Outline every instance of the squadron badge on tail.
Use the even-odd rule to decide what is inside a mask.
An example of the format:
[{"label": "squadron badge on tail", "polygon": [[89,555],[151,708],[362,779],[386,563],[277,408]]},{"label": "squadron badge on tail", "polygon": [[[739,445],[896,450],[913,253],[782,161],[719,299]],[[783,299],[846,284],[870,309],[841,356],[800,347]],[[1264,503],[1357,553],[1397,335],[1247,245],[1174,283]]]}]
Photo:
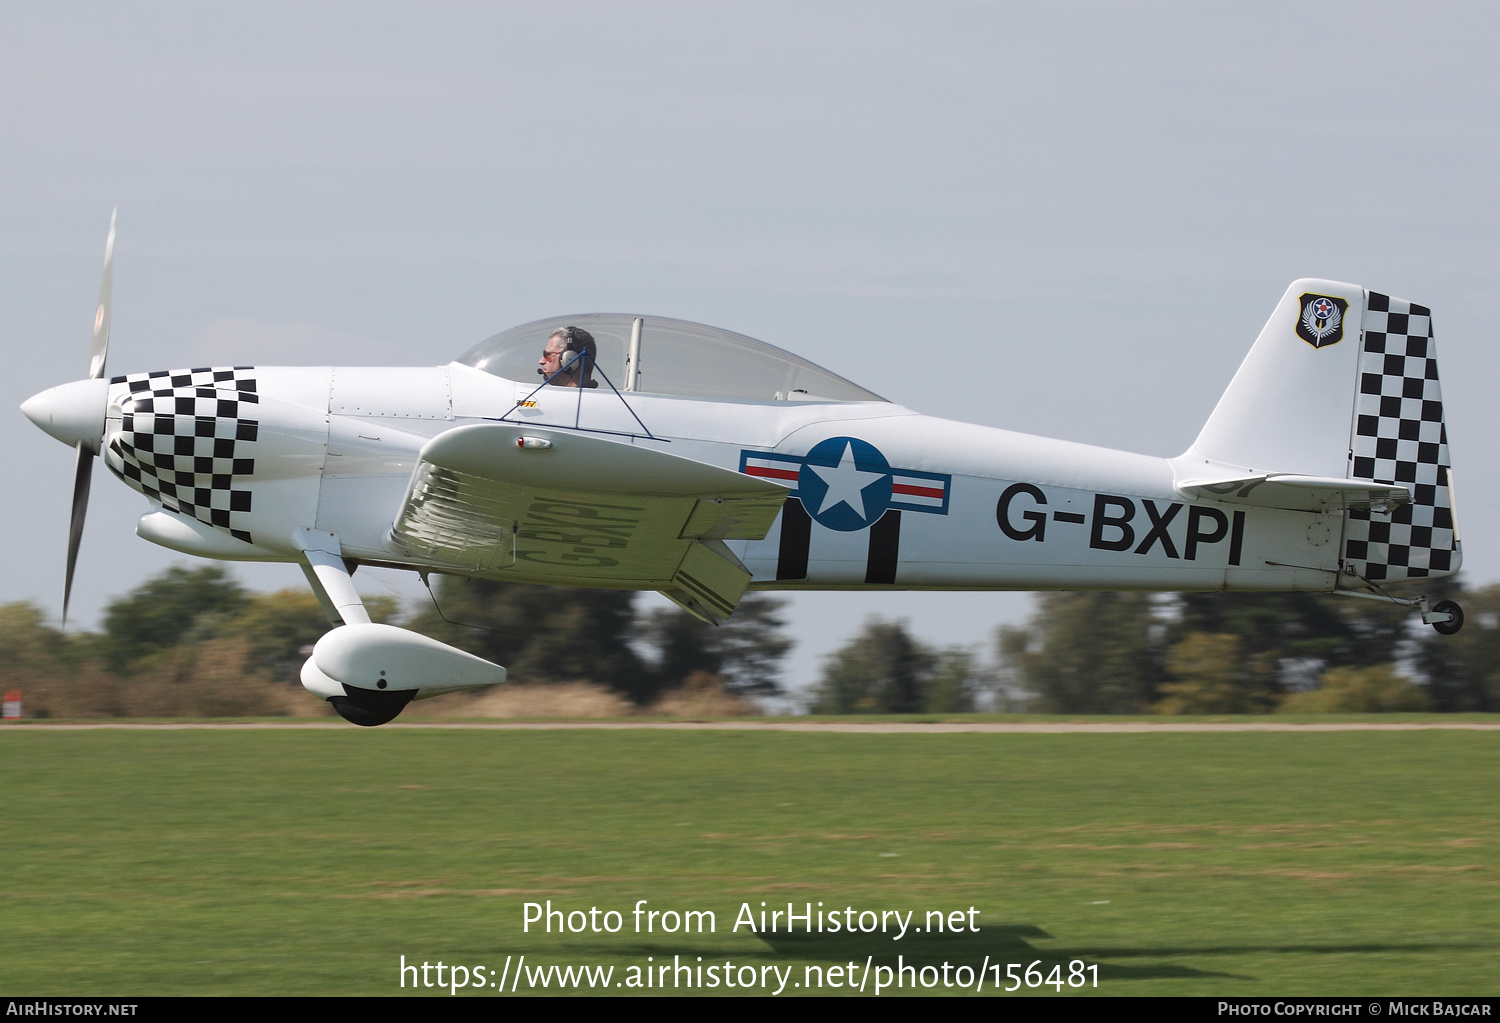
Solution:
[{"label": "squadron badge on tail", "polygon": [[1297,335],[1315,348],[1330,346],[1339,342],[1343,336],[1343,319],[1349,303],[1343,298],[1304,293],[1301,297],[1300,318],[1296,329]]}]

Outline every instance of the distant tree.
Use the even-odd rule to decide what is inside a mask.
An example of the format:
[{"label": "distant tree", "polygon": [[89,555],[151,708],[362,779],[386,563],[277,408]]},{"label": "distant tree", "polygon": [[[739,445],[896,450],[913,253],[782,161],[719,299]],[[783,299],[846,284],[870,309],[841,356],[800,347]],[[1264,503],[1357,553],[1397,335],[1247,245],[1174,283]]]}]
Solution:
[{"label": "distant tree", "polygon": [[1031,641],[1031,633],[1025,628],[1002,624],[995,629],[994,640],[997,667],[990,673],[991,695],[996,711],[1012,713],[1023,712],[1031,708],[1037,699],[1037,694],[1030,688],[1031,682],[1026,670],[1026,654]]},{"label": "distant tree", "polygon": [[1296,675],[1313,675],[1332,667],[1360,667],[1393,662],[1409,636],[1410,610],[1397,605],[1315,593],[1237,593],[1207,592],[1180,594],[1180,616],[1172,626],[1170,638],[1174,644],[1195,633],[1239,636],[1238,685],[1247,690],[1243,701],[1248,704],[1273,703],[1278,695],[1294,687]]},{"label": "distant tree", "polygon": [[65,643],[62,633],[48,625],[44,613],[34,603],[27,601],[0,605],[0,673],[0,677],[5,677],[22,670],[49,670],[62,656]]},{"label": "distant tree", "polygon": [[1156,615],[1150,594],[1130,592],[1051,592],[1038,595],[1038,606],[1024,633],[1009,632],[1002,636],[1002,672],[1018,680],[1034,697],[1037,709],[1054,713],[1138,713],[1147,710],[1155,698],[1163,673],[1163,624]]},{"label": "distant tree", "polygon": [[1453,590],[1437,592],[1435,587],[1430,596],[1459,600],[1465,611],[1466,621],[1461,631],[1454,636],[1442,636],[1431,630],[1424,630],[1414,664],[1426,682],[1426,689],[1434,710],[1449,712],[1500,712],[1500,585],[1492,585],[1463,595]]},{"label": "distant tree", "polygon": [[714,634],[718,630],[681,609],[673,608],[655,608],[645,615],[639,628],[639,634],[644,646],[652,650],[656,658],[652,673],[655,677],[654,688],[659,691],[677,688],[691,676],[720,678],[723,658]]},{"label": "distant tree", "polygon": [[1165,666],[1167,679],[1159,687],[1159,698],[1153,709],[1160,714],[1217,714],[1268,711],[1274,708],[1277,700],[1276,693],[1256,686],[1244,677],[1244,659],[1240,656],[1241,637],[1230,634],[1191,633],[1168,649]]},{"label": "distant tree", "polygon": [[[1008,630],[1001,637],[1002,674],[1013,687],[1031,691],[1036,709],[1069,713],[1139,712],[1149,707],[1165,713],[1244,713],[1271,710],[1300,680],[1338,667],[1365,667],[1394,662],[1413,646],[1410,611],[1397,605],[1310,593],[1194,593],[1178,594],[1171,606],[1150,595],[1126,593],[1051,593],[1039,595],[1037,610],[1025,631]],[[1443,580],[1425,580],[1427,593],[1440,593]]]},{"label": "distant tree", "polygon": [[715,640],[723,658],[721,670],[728,691],[737,695],[773,695],[782,691],[778,680],[782,661],[795,642],[783,632],[787,621],[780,615],[786,600],[763,593],[744,594],[731,619],[715,629]]},{"label": "distant tree", "polygon": [[506,667],[511,680],[518,682],[590,681],[619,692],[642,704],[655,694],[656,680],[632,647],[635,593],[626,591],[572,588],[443,577],[435,586],[441,617],[435,608],[418,615],[409,626]]},{"label": "distant tree", "polygon": [[218,565],[187,569],[175,566],[154,577],[107,605],[104,623],[105,630],[98,646],[108,668],[118,672],[128,672],[145,657],[173,647],[195,630],[201,637],[218,624],[242,614],[252,603],[248,593]]},{"label": "distant tree", "polygon": [[816,690],[813,708],[814,713],[835,714],[866,713],[909,713],[922,710],[922,681],[935,666],[937,660],[930,650],[910,636],[904,622],[888,622],[872,617],[855,638],[830,657]]},{"label": "distant tree", "polygon": [[760,593],[746,593],[728,621],[713,627],[678,608],[658,608],[647,615],[640,631],[647,645],[656,651],[655,672],[659,691],[677,689],[696,673],[717,676],[726,692],[740,696],[771,696],[781,691],[777,679],[781,661],[793,643],[783,632],[784,622],[778,613],[785,601]]},{"label": "distant tree", "polygon": [[974,711],[979,688],[985,682],[985,675],[979,666],[975,654],[971,651],[957,646],[939,651],[936,665],[923,684],[922,710],[927,713],[964,713]]},{"label": "distant tree", "polygon": [[811,711],[823,714],[944,712],[973,710],[976,681],[973,654],[960,649],[935,652],[909,635],[904,622],[888,622],[871,617],[856,637],[827,659],[821,679],[813,689]]},{"label": "distant tree", "polygon": [[0,681],[5,689],[19,689],[23,695],[23,712],[29,716],[86,717],[110,716],[119,712],[118,678],[104,670],[94,658],[94,644],[92,636],[65,635],[47,622],[45,614],[30,601],[0,605]]},{"label": "distant tree", "polygon": [[[132,661],[130,674],[122,677],[89,658],[99,644],[66,637],[47,625],[39,610],[30,605],[7,605],[0,608],[0,670],[7,687],[21,689],[27,714],[54,717],[177,716],[213,716],[227,714],[283,714],[289,711],[288,686],[272,683],[253,661],[253,634],[235,628],[239,621],[203,615],[173,646],[160,646]],[[223,628],[206,628],[211,621]]]},{"label": "distant tree", "polygon": [[[317,598],[310,589],[300,588],[250,596],[244,609],[232,619],[205,620],[203,629],[195,629],[183,638],[187,641],[205,641],[223,635],[239,637],[247,641],[250,660],[278,680],[297,682],[308,648],[335,626],[329,622]],[[397,601],[389,597],[364,597],[364,604],[373,621],[386,622],[394,618],[398,609]]]},{"label": "distant tree", "polygon": [[1361,668],[1349,667],[1331,669],[1322,676],[1317,689],[1293,694],[1285,699],[1278,710],[1283,713],[1371,713],[1428,710],[1431,703],[1422,688],[1399,676],[1391,663]]}]

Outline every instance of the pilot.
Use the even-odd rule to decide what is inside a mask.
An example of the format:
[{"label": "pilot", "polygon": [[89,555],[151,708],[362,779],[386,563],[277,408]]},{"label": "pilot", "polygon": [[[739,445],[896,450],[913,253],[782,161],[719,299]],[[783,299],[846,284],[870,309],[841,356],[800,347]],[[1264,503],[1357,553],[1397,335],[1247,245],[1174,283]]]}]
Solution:
[{"label": "pilot", "polygon": [[583,329],[572,325],[557,329],[549,338],[539,361],[538,373],[554,385],[589,388],[598,387],[597,382],[591,378],[596,358],[597,346],[591,334]]}]

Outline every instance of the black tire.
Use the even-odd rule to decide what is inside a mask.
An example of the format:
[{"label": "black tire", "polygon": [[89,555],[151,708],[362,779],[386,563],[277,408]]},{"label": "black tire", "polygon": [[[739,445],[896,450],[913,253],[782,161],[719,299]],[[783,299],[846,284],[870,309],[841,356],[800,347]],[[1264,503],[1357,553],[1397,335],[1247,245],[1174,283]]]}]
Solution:
[{"label": "black tire", "polygon": [[331,697],[328,701],[345,720],[362,727],[372,727],[384,724],[395,718],[416,695],[416,690],[380,692],[345,686],[346,696]]},{"label": "black tire", "polygon": [[1452,616],[1450,621],[1434,623],[1433,628],[1439,633],[1445,635],[1452,635],[1458,633],[1464,624],[1464,614],[1460,605],[1455,602],[1445,600],[1434,605],[1432,611],[1437,612],[1448,612]]}]

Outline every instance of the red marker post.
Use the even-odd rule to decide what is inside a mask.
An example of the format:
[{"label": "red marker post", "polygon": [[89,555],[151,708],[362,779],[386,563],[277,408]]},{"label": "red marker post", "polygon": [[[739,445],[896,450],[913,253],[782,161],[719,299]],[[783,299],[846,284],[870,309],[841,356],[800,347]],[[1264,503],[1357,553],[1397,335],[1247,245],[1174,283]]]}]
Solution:
[{"label": "red marker post", "polygon": [[0,710],[0,716],[5,720],[19,720],[23,714],[21,690],[8,690],[4,692],[3,710]]}]

